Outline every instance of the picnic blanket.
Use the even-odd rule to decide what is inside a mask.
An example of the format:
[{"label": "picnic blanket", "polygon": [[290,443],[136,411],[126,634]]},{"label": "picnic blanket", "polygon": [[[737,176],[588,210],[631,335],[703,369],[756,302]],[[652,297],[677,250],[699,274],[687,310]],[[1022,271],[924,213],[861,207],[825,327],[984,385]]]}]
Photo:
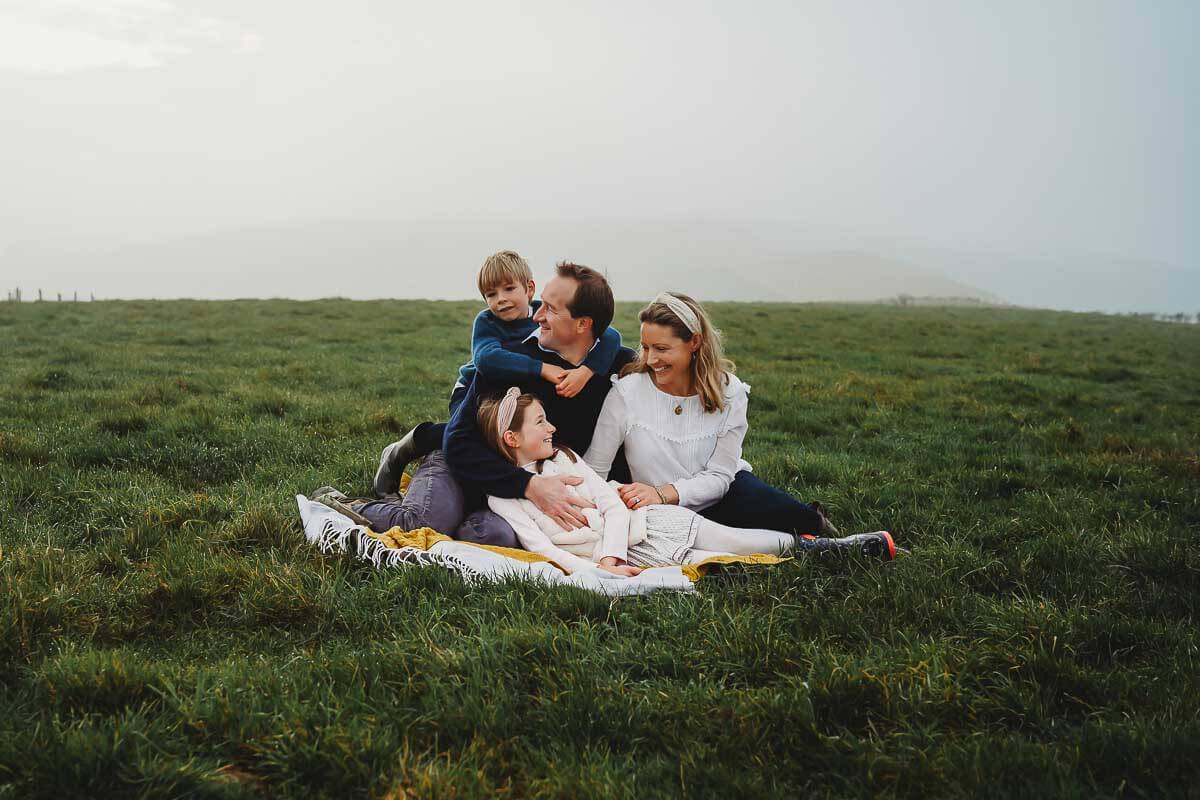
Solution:
[{"label": "picnic blanket", "polygon": [[583,570],[570,574],[544,556],[529,551],[456,541],[429,528],[405,531],[397,527],[384,533],[375,533],[325,505],[296,494],[306,539],[324,553],[348,553],[379,568],[390,568],[408,565],[432,565],[452,570],[473,581],[493,582],[515,577],[531,579],[553,585],[573,586],[613,597],[645,594],[662,590],[694,592],[696,581],[705,573],[729,564],[777,564],[787,559],[767,554],[714,557],[696,564],[645,569],[635,577],[620,577],[596,568]]}]

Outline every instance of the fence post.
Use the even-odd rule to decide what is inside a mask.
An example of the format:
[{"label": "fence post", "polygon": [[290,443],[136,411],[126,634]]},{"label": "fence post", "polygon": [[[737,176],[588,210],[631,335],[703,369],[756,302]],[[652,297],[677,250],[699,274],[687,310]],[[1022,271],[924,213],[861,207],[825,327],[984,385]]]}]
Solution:
[{"label": "fence post", "polygon": [[42,289],[38,288],[38,302],[42,302],[43,300],[43,296]]}]

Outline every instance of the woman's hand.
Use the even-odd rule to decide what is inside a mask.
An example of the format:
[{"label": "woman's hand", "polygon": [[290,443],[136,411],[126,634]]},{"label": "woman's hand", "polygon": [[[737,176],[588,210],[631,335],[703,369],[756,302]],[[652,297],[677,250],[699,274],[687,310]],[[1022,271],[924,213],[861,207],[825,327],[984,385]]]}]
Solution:
[{"label": "woman's hand", "polygon": [[662,504],[663,499],[655,487],[645,484],[636,482],[622,485],[616,490],[621,499],[627,507],[635,510],[652,504]]},{"label": "woman's hand", "polygon": [[601,559],[598,565],[601,570],[620,576],[627,577],[632,577],[638,575],[642,570],[641,568],[624,564],[618,559],[612,556]]}]

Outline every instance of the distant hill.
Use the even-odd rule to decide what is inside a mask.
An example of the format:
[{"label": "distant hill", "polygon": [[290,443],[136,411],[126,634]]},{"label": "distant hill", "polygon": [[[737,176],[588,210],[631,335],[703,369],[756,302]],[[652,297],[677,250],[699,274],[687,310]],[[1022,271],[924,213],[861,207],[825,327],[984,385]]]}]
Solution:
[{"label": "distant hill", "polygon": [[1150,261],[1099,255],[1062,257],[963,251],[899,242],[876,241],[860,244],[864,249],[888,253],[908,263],[916,263],[936,273],[946,274],[972,285],[982,286],[1020,306],[1061,308],[1083,311],[1186,313],[1200,312],[1200,264],[1188,268]]},{"label": "distant hill", "polygon": [[513,248],[525,255],[542,281],[557,260],[570,259],[606,270],[620,299],[642,300],[665,288],[687,291],[703,299],[753,301],[873,301],[898,295],[964,297],[986,302],[1003,302],[997,295],[900,260],[852,250],[804,251],[739,226],[687,223],[430,222],[373,220],[286,225],[230,230],[137,243],[60,242],[10,247],[0,258],[7,280],[29,290],[94,292],[99,297],[273,297],[314,298],[330,296],[357,298],[392,297],[475,298],[474,273],[486,255],[498,249]]}]

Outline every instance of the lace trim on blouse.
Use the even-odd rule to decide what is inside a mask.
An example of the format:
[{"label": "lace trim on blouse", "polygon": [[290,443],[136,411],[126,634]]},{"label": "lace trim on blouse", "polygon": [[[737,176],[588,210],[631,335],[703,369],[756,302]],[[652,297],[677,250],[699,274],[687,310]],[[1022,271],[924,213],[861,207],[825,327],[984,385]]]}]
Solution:
[{"label": "lace trim on blouse", "polygon": [[[712,412],[722,415],[716,428],[682,436],[668,433],[633,414],[626,413],[624,432],[626,436],[636,428],[644,431],[662,440],[678,444],[689,444],[720,437],[727,433],[730,427],[730,418],[738,402],[747,403],[751,387],[731,375],[731,383],[726,394],[726,408],[720,412]],[[700,410],[698,396],[677,397],[664,393],[655,386],[651,378],[646,373],[635,373],[640,380],[619,380],[616,375],[612,377],[612,382],[628,405],[639,397],[665,410],[687,403],[697,405],[695,410],[689,409],[690,414]],[[710,412],[700,412],[705,415]]]},{"label": "lace trim on blouse", "polygon": [[659,439],[677,444],[687,444],[716,438],[728,431],[729,426],[724,424],[716,430],[685,436],[676,436],[665,433],[640,421],[626,421],[626,435],[636,428],[645,431]]}]

